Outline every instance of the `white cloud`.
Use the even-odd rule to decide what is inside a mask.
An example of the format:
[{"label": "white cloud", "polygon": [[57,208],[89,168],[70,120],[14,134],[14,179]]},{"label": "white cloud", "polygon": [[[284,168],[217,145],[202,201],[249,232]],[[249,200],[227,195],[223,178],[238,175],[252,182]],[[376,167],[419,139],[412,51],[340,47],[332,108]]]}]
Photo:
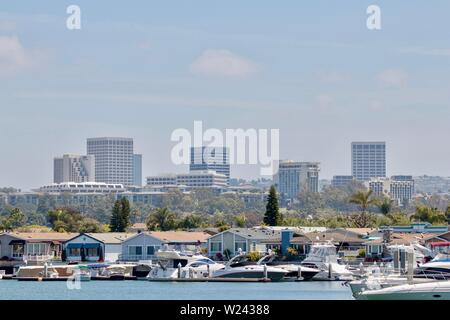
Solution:
[{"label": "white cloud", "polygon": [[206,49],[191,65],[190,70],[195,74],[217,77],[238,78],[246,77],[260,71],[260,67],[256,64],[249,60],[239,56],[227,50]]},{"label": "white cloud", "polygon": [[22,45],[16,36],[7,37],[9,36],[0,36],[0,76],[8,76],[16,73],[31,66],[32,64],[31,58]]},{"label": "white cloud", "polygon": [[379,82],[383,85],[389,87],[402,87],[406,85],[408,81],[409,76],[406,72],[400,69],[396,68],[391,68],[393,69],[387,69],[381,72],[377,77]]}]

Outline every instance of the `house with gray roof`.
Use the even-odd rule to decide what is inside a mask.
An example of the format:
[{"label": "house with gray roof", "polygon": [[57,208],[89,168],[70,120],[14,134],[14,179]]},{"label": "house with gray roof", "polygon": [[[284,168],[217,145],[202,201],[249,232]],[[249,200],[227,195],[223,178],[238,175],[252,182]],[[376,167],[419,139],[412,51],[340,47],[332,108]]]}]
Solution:
[{"label": "house with gray roof", "polygon": [[306,253],[308,244],[311,243],[310,239],[304,234],[302,232],[287,228],[285,230],[281,228],[273,229],[269,227],[257,227],[253,228],[232,228],[211,236],[207,240],[208,256],[215,258],[223,257],[228,258],[235,256],[240,250],[244,252],[255,252],[266,253],[269,249],[274,250],[281,250],[282,242],[282,232],[290,232],[289,242],[288,245],[297,249],[300,254]]}]

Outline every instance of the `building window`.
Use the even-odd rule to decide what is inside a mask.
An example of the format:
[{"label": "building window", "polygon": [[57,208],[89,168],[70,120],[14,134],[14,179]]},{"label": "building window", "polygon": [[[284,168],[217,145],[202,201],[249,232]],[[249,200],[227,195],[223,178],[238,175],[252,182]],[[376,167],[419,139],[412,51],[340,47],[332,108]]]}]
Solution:
[{"label": "building window", "polygon": [[69,256],[81,256],[81,249],[79,248],[70,248],[69,251]]},{"label": "building window", "polygon": [[89,248],[84,250],[86,250],[86,256],[91,257],[95,257],[99,256],[98,252],[98,248]]},{"label": "building window", "polygon": [[154,255],[156,251],[157,252],[159,250],[160,246],[147,246],[147,255],[150,256]]},{"label": "building window", "polygon": [[24,251],[24,245],[22,244],[13,244],[12,247],[12,257],[16,258],[20,258],[23,257]]},{"label": "building window", "polygon": [[247,242],[245,241],[235,241],[235,252],[238,252],[239,250],[240,249],[245,252],[247,251]]},{"label": "building window", "polygon": [[129,255],[140,255],[138,256],[142,255],[142,246],[130,246],[129,245],[128,250]]},{"label": "building window", "polygon": [[211,252],[222,252],[222,243],[220,242],[211,242],[210,244]]}]

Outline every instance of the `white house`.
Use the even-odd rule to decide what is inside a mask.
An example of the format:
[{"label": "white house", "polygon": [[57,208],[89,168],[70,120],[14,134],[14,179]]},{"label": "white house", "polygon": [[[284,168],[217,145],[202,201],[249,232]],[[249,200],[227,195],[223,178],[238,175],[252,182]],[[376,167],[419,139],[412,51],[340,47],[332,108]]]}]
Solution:
[{"label": "white house", "polygon": [[119,256],[122,252],[122,242],[130,237],[135,235],[135,233],[82,233],[64,243],[64,260],[69,261],[104,262],[114,262],[118,260]]}]

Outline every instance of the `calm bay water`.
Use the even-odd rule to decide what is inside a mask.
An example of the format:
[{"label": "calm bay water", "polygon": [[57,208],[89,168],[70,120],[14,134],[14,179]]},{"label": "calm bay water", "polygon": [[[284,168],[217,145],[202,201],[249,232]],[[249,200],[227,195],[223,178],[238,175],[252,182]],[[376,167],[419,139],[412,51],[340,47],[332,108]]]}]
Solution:
[{"label": "calm bay water", "polygon": [[209,300],[213,299],[226,300],[230,299],[243,300],[252,300],[256,299],[267,300],[285,299],[290,300],[328,300],[332,299],[343,300],[353,299],[351,293],[350,288],[343,286],[341,282],[287,282],[265,283],[164,283],[144,281],[94,281],[81,283],[81,290],[69,290],[64,282],[21,282],[14,280],[0,280],[0,300],[94,300],[154,300],[158,299],[165,300]]}]

